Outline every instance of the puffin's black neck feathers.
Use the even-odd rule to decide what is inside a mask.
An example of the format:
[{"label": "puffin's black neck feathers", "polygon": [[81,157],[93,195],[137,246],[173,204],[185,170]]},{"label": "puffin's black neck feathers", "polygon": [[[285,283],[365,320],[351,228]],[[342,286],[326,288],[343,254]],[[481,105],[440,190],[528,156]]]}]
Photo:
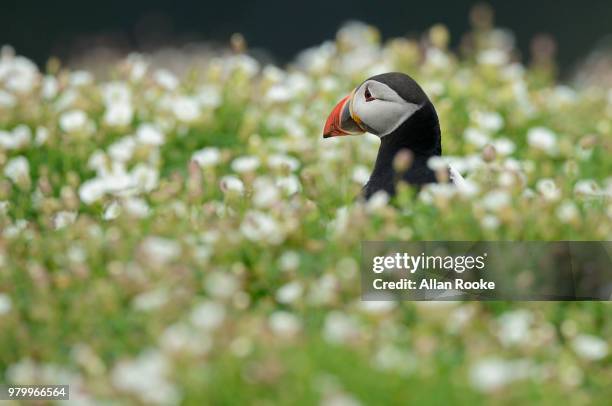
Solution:
[{"label": "puffin's black neck feathers", "polygon": [[[428,99],[423,106],[393,132],[381,138],[381,142],[374,169],[363,191],[366,199],[381,189],[391,195],[395,194],[395,183],[401,179],[410,184],[418,186],[428,183],[436,182],[435,173],[426,165],[430,157],[441,155],[441,135],[438,117],[432,103]],[[412,166],[406,171],[400,174],[396,173],[393,167],[394,159],[399,152],[406,149],[410,150],[413,155]]]}]

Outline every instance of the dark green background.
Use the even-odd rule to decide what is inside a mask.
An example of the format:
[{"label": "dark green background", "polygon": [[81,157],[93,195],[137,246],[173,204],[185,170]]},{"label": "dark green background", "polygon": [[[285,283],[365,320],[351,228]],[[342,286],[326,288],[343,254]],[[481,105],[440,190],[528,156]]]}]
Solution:
[{"label": "dark green background", "polygon": [[[348,19],[358,19],[377,25],[385,37],[417,33],[437,22],[444,22],[450,29],[456,44],[459,35],[469,28],[469,10],[476,1],[433,0],[410,1],[336,0],[291,1],[287,0],[247,1],[204,1],[112,0],[98,1],[74,0],[62,1],[2,0],[0,7],[0,43],[10,43],[21,53],[42,64],[51,55],[65,57],[82,51],[93,44],[110,43],[121,48],[146,50],[164,44],[180,44],[190,40],[215,40],[224,42],[231,33],[238,31],[245,35],[251,46],[268,50],[278,62],[285,62],[300,50],[332,37],[340,24]],[[511,1],[490,1],[496,11],[496,20],[499,25],[511,28],[517,35],[518,43],[524,55],[528,56],[530,38],[542,32],[551,33],[560,43],[558,58],[566,71],[586,55],[612,30],[612,0],[569,1],[539,0],[515,0]]]}]

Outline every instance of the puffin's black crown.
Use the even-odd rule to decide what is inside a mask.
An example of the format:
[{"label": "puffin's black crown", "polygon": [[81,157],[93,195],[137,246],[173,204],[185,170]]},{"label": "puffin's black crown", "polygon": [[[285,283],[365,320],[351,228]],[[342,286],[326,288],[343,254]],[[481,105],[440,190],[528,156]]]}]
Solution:
[{"label": "puffin's black crown", "polygon": [[373,80],[385,84],[395,91],[396,93],[406,101],[413,104],[422,105],[430,101],[428,97],[423,90],[417,83],[417,82],[408,75],[400,72],[391,72],[373,76],[366,80]]}]

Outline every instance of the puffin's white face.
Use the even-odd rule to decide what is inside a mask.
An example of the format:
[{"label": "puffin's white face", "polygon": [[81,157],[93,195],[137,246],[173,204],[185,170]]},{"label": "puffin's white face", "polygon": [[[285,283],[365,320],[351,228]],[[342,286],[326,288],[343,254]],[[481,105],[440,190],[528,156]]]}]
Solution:
[{"label": "puffin's white face", "polygon": [[324,138],[369,132],[382,138],[392,132],[423,106],[422,105],[411,103],[402,98],[396,91],[386,84],[371,79],[366,81],[338,103],[328,118],[324,130]]},{"label": "puffin's white face", "polygon": [[372,80],[368,80],[356,89],[349,105],[351,116],[360,126],[369,132],[382,137],[392,132],[397,128],[418,110],[423,106],[408,102],[401,97],[391,88],[385,84]]}]

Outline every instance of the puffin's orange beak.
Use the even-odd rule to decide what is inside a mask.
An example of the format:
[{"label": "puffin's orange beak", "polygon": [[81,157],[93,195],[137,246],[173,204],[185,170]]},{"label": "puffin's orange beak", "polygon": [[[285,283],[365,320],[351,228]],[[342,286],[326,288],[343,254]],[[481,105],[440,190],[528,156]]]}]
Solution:
[{"label": "puffin's orange beak", "polygon": [[344,97],[334,108],[326,121],[323,132],[323,138],[338,136],[362,134],[364,131],[358,123],[353,118],[350,109],[350,104],[352,100],[354,92],[351,92],[348,96]]}]

